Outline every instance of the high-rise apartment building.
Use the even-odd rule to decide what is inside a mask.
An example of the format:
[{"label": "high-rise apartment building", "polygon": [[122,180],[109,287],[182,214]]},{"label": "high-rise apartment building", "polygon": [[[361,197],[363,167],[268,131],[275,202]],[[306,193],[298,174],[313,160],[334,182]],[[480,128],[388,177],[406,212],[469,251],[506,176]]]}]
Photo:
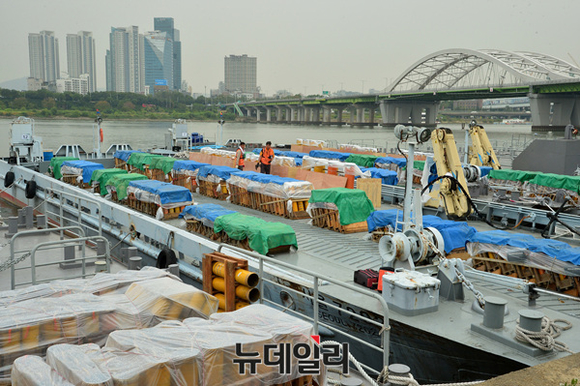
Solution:
[{"label": "high-rise apartment building", "polygon": [[145,89],[144,48],[144,36],[139,34],[137,25],[126,28],[111,28],[110,39],[110,50],[107,50],[106,57],[106,65],[107,91],[144,93]]},{"label": "high-rise apartment building", "polygon": [[58,40],[55,36],[53,31],[42,31],[39,33],[30,33],[28,38],[29,42],[30,77],[38,80],[42,83],[46,82],[54,84],[60,77],[59,50]]},{"label": "high-rise apartment building", "polygon": [[173,58],[174,60],[173,49],[173,42],[167,32],[154,31],[144,34],[145,81],[145,85],[149,87],[150,93],[154,93],[155,85],[161,83],[170,90],[174,90]]},{"label": "high-rise apartment building", "polygon": [[229,57],[225,57],[225,90],[230,93],[257,93],[257,58],[244,55],[230,55]]},{"label": "high-rise apartment building", "polygon": [[173,69],[172,68],[173,78],[172,82],[173,86],[170,89],[180,90],[182,80],[181,59],[181,43],[179,30],[174,28],[174,19],[172,18],[158,17],[160,18],[154,18],[154,31],[166,32],[168,37],[172,41]]},{"label": "high-rise apartment building", "polygon": [[93,39],[92,32],[81,31],[77,34],[67,34],[67,61],[69,78],[79,79],[81,74],[88,74],[88,84],[89,92],[93,92],[96,91],[96,69],[95,48],[95,44]]}]

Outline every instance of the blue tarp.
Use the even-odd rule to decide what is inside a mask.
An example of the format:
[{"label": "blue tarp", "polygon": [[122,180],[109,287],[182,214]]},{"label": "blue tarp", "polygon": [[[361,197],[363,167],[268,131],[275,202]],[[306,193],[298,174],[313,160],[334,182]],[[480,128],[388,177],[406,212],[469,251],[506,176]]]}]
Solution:
[{"label": "blue tarp", "polygon": [[[474,228],[468,225],[464,222],[459,222],[448,220],[444,220],[436,216],[427,215],[423,217],[423,227],[432,227],[438,230],[441,234],[444,240],[445,246],[445,252],[448,253],[455,249],[465,247],[465,243],[477,232]],[[402,212],[395,209],[376,211],[371,213],[367,219],[368,228],[370,232],[380,227],[385,227],[389,225],[394,228],[396,227],[397,212],[399,221],[402,222],[403,216]],[[401,230],[399,225],[399,231]]]},{"label": "blue tarp", "polygon": [[481,173],[481,177],[484,177],[488,175],[491,170],[493,170],[493,168],[492,167],[484,166],[480,166]]},{"label": "blue tarp", "polygon": [[[277,149],[271,149],[274,151],[274,155],[276,156],[281,155],[282,151]],[[259,155],[262,149],[263,148],[255,148],[254,150],[253,148],[253,153]]]},{"label": "blue tarp", "polygon": [[295,160],[296,167],[297,166],[302,166],[303,160],[304,159],[296,157]]},{"label": "blue tarp", "polygon": [[99,169],[104,169],[104,166],[101,164],[88,161],[80,160],[75,161],[65,161],[61,166],[61,171],[63,166],[67,166],[82,169],[82,174],[83,182],[88,183],[91,179],[93,171]]},{"label": "blue tarp", "polygon": [[360,168],[362,172],[370,171],[371,175],[371,178],[379,178],[383,181],[380,183],[387,185],[397,185],[398,181],[397,172],[390,170],[379,168]]},{"label": "blue tarp", "polygon": [[282,186],[285,182],[302,182],[296,179],[285,177],[280,177],[275,175],[271,175],[259,173],[251,171],[237,171],[230,174],[243,178],[248,179],[252,181],[263,183],[274,183]]},{"label": "blue tarp", "polygon": [[184,202],[188,202],[192,201],[191,193],[187,188],[155,180],[140,180],[136,181],[131,181],[128,185],[137,188],[160,196],[161,204]]},{"label": "blue tarp", "polygon": [[309,154],[310,157],[339,160],[339,161],[344,162],[349,156],[350,158],[351,153],[345,153],[323,150],[312,150]]},{"label": "blue tarp", "polygon": [[120,159],[125,162],[127,162],[129,158],[132,153],[142,153],[141,151],[133,150],[117,150],[114,154],[114,158]]},{"label": "blue tarp", "polygon": [[557,240],[543,239],[537,239],[531,235],[521,234],[514,234],[499,230],[479,232],[470,237],[467,241],[492,244],[497,245],[507,245],[526,249],[533,252],[542,253],[559,260],[569,262],[580,266],[580,248],[574,248],[563,242]]},{"label": "blue tarp", "polygon": [[187,213],[197,219],[207,219],[213,222],[217,217],[238,212],[229,210],[217,204],[207,203],[209,204],[203,204],[186,206],[182,212],[180,213],[179,218],[183,218]]},{"label": "blue tarp", "polygon": [[224,180],[229,179],[231,173],[237,172],[241,171],[238,169],[225,166],[221,166],[207,165],[208,166],[203,166],[199,168],[198,173],[198,177],[206,178],[210,174],[215,175]]},{"label": "blue tarp", "polygon": [[309,155],[306,153],[297,152],[291,151],[281,151],[280,154],[282,156],[302,159],[303,157]]},{"label": "blue tarp", "polygon": [[173,170],[177,171],[180,170],[187,170],[194,171],[198,169],[203,166],[209,166],[209,164],[205,163],[201,163],[196,161],[190,160],[176,160],[173,166]]},{"label": "blue tarp", "polygon": [[380,157],[375,160],[375,165],[382,164],[396,164],[397,166],[402,168],[406,166],[406,159],[404,158],[398,158],[392,157],[386,156],[388,157]]},{"label": "blue tarp", "polygon": [[222,145],[200,145],[198,146],[193,146],[189,149],[194,150],[199,150],[203,148],[207,148],[218,149],[224,148],[224,146]]}]

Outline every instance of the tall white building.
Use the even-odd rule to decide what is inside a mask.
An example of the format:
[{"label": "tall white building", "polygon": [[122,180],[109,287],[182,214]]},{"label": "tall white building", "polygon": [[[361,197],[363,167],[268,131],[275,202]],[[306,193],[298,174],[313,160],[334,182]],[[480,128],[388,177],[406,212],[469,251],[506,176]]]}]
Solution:
[{"label": "tall white building", "polygon": [[60,77],[59,50],[58,40],[55,36],[53,31],[42,31],[39,33],[30,33],[28,38],[29,44],[30,78],[38,79],[42,83],[46,82],[54,84]]},{"label": "tall white building", "polygon": [[111,28],[110,39],[110,50],[107,50],[106,57],[106,65],[107,91],[126,92],[144,93],[145,89],[144,50],[144,42],[143,35],[139,34],[137,25],[126,28]]},{"label": "tall white building", "polygon": [[93,38],[92,32],[81,31],[77,34],[67,34],[67,59],[68,71],[70,78],[78,78],[83,74],[88,74],[89,92],[93,92],[96,91],[96,68],[95,45]]},{"label": "tall white building", "polygon": [[166,32],[153,31],[144,34],[145,83],[149,88],[150,92],[154,93],[156,84],[166,86],[170,90],[174,90],[173,59],[173,43]]},{"label": "tall white building", "polygon": [[230,55],[229,57],[225,57],[225,91],[232,93],[247,93],[254,94],[258,92],[257,85],[257,58],[244,55]]}]

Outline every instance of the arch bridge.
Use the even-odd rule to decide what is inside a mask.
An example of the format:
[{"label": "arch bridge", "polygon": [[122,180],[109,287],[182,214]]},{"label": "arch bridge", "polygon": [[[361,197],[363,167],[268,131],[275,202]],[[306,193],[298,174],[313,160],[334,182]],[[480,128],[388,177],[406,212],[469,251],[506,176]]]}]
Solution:
[{"label": "arch bridge", "polygon": [[[266,113],[266,122],[275,121],[311,124],[342,124],[342,110],[350,110],[350,125],[374,125],[374,112],[380,108],[383,125],[392,126],[401,123],[434,126],[441,101],[446,100],[484,99],[523,96],[530,97],[530,108],[535,129],[559,129],[570,123],[580,127],[580,68],[553,56],[531,52],[515,52],[500,50],[447,49],[427,55],[413,64],[380,94],[362,94],[352,97],[306,98],[299,99],[268,100],[238,104],[251,115],[255,114],[258,121],[262,121],[262,113]],[[336,113],[336,121],[332,121],[330,112]]]}]

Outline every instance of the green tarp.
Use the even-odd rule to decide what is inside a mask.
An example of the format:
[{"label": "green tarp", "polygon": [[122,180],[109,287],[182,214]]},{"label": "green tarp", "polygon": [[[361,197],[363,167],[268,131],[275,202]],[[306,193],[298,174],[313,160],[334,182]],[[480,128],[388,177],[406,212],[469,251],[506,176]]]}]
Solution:
[{"label": "green tarp", "polygon": [[541,175],[541,172],[523,171],[512,170],[504,169],[498,170],[491,170],[489,174],[489,178],[492,178],[500,180],[506,180],[524,182],[532,180],[536,175]]},{"label": "green tarp", "polygon": [[113,168],[111,169],[98,169],[93,172],[90,183],[94,181],[98,183],[100,188],[100,195],[104,196],[109,193],[106,188],[107,182],[114,176],[120,174],[127,174],[128,172],[123,169]]},{"label": "green tarp", "polygon": [[356,154],[352,154],[351,152],[351,155],[344,161],[354,163],[359,166],[370,168],[370,167],[374,167],[376,159],[380,157],[372,155]]},{"label": "green tarp", "polygon": [[369,215],[375,210],[372,203],[364,191],[356,189],[338,188],[330,188],[324,189],[313,190],[309,202],[314,203],[319,202],[334,203],[338,208],[341,225],[346,225],[363,221],[366,221]]},{"label": "green tarp", "polygon": [[562,175],[547,173],[538,173],[534,178],[529,181],[532,185],[533,184],[560,189],[564,189],[572,191],[576,193],[580,193],[580,176],[574,176]]},{"label": "green tarp", "polygon": [[129,174],[118,174],[114,176],[108,181],[107,186],[114,186],[117,193],[117,200],[123,200],[127,195],[127,188],[130,182],[136,180],[147,180],[148,178],[142,174],[136,173],[131,173]]},{"label": "green tarp", "polygon": [[155,169],[159,169],[163,171],[164,174],[168,174],[173,168],[174,162],[175,164],[176,159],[171,157],[156,157],[152,159],[149,168],[151,170]]},{"label": "green tarp", "polygon": [[[415,160],[414,161],[413,165],[414,169],[422,170],[424,169],[425,161]],[[406,166],[402,168],[405,170],[406,170]]]},{"label": "green tarp", "polygon": [[235,240],[243,240],[247,238],[251,249],[261,254],[265,255],[269,250],[280,246],[291,245],[297,248],[298,247],[295,233],[293,229],[288,225],[276,222],[268,222],[256,217],[248,216],[237,213],[233,213],[217,217],[214,221],[214,232],[217,233],[223,231],[231,238]]},{"label": "green tarp", "polygon": [[66,161],[70,161],[79,160],[79,158],[75,157],[53,157],[50,162],[50,167],[52,171],[53,175],[54,178],[59,179],[62,177],[61,170],[62,163]]},{"label": "green tarp", "polygon": [[144,169],[144,165],[150,165],[153,158],[162,157],[161,155],[152,154],[146,153],[132,153],[127,163],[130,165],[135,167],[143,171]]}]

